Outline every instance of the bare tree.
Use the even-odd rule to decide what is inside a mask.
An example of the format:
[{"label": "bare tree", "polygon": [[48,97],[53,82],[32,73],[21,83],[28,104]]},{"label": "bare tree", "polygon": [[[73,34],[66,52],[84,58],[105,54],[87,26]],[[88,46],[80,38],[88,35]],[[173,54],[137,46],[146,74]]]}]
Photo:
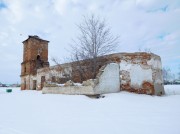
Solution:
[{"label": "bare tree", "polygon": [[53,57],[51,60],[55,63],[54,69],[51,69],[49,72],[49,74],[52,78],[51,82],[52,81],[53,82],[60,83],[64,83],[69,80],[71,79],[69,72],[67,72],[66,73],[65,68],[64,69],[60,63],[60,61],[56,58]]},{"label": "bare tree", "polygon": [[162,72],[163,70],[163,74],[164,84],[168,84],[172,83],[175,79],[175,75],[173,74],[172,73],[170,68],[168,67],[164,68],[163,68]]},{"label": "bare tree", "polygon": [[164,68],[162,69],[164,82],[166,82],[168,79],[168,69],[166,68]]},{"label": "bare tree", "polygon": [[[72,56],[74,61],[88,60],[91,64],[89,67],[91,68],[90,72],[91,71],[93,75],[93,77],[94,79],[96,75],[97,65],[97,57],[102,56],[106,54],[108,54],[114,51],[116,48],[118,44],[118,38],[120,37],[116,36],[116,37],[111,34],[111,30],[107,25],[104,19],[102,19],[93,15],[89,16],[91,17],[85,17],[85,15],[83,21],[81,24],[77,25],[78,28],[80,33],[79,34],[75,40],[73,40],[73,44],[71,45],[72,49]],[[81,73],[80,75],[84,72],[83,68],[79,63],[79,72]]]},{"label": "bare tree", "polygon": [[141,52],[152,53],[152,52],[150,48],[147,48],[141,49],[139,46],[138,51]]}]

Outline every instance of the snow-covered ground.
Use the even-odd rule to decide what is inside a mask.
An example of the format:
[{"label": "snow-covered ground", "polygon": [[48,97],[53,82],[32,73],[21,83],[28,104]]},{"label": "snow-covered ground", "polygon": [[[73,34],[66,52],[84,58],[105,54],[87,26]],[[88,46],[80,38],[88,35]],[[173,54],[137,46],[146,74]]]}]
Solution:
[{"label": "snow-covered ground", "polygon": [[124,92],[117,93],[111,94],[106,94],[105,98],[97,99],[92,99],[85,96],[77,95],[61,95],[43,94],[39,91],[20,91],[19,88],[13,88],[13,93],[5,93],[6,88],[0,88],[0,134],[180,134],[180,85],[165,86],[167,95],[161,97],[155,96],[141,95]]}]

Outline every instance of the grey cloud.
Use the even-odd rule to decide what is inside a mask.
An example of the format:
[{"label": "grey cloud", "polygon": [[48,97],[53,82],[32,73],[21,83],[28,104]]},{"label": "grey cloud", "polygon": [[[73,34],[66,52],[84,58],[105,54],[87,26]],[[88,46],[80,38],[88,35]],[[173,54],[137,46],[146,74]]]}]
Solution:
[{"label": "grey cloud", "polygon": [[[91,0],[93,1],[85,0],[65,0],[64,3],[58,3],[58,0],[30,0],[32,1],[23,0],[15,1],[7,0],[2,1],[7,4],[7,8],[0,10],[0,18],[4,18],[0,22],[0,60],[1,64],[0,69],[0,82],[5,81],[8,83],[20,81],[19,75],[20,73],[20,64],[22,61],[22,41],[26,39],[30,35],[38,35],[42,38],[49,40],[49,57],[53,57],[53,56],[62,58],[61,61],[63,61],[64,57],[68,57],[69,53],[68,51],[71,39],[76,37],[77,31],[76,24],[80,23],[83,15],[94,13],[95,14],[106,18],[107,22],[112,28],[112,33],[115,35],[120,35],[120,44],[118,52],[125,51],[131,52],[138,51],[139,48],[143,49],[150,48],[155,53],[162,56],[163,65],[166,66],[170,63],[174,65],[178,64],[177,58],[175,59],[172,57],[178,57],[180,48],[180,5],[179,0],[170,1],[172,0],[153,0],[149,1],[141,0]],[[165,12],[146,12],[149,10],[160,9],[167,5],[169,9]],[[156,38],[164,33],[170,33],[161,40]],[[6,73],[1,73],[2,72],[6,72],[11,77],[7,79]]]}]

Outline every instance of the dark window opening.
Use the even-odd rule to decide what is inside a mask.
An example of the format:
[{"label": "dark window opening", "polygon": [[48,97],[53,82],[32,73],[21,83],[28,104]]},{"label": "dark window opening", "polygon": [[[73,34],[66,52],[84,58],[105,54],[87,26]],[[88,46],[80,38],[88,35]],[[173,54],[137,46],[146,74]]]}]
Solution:
[{"label": "dark window opening", "polygon": [[40,55],[37,55],[36,66],[37,70],[38,69],[43,67],[43,61],[41,59]]},{"label": "dark window opening", "polygon": [[37,60],[41,60],[40,57],[40,55],[37,55]]}]

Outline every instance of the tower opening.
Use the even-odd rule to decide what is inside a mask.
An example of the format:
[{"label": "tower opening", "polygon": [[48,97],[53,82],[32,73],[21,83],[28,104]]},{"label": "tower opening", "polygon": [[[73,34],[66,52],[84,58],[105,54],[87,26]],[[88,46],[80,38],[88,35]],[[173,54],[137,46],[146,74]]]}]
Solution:
[{"label": "tower opening", "polygon": [[41,59],[39,54],[38,56],[37,54],[37,60],[40,60]]},{"label": "tower opening", "polygon": [[41,59],[40,55],[37,55],[36,65],[37,69],[38,69],[43,67],[43,61]]}]

